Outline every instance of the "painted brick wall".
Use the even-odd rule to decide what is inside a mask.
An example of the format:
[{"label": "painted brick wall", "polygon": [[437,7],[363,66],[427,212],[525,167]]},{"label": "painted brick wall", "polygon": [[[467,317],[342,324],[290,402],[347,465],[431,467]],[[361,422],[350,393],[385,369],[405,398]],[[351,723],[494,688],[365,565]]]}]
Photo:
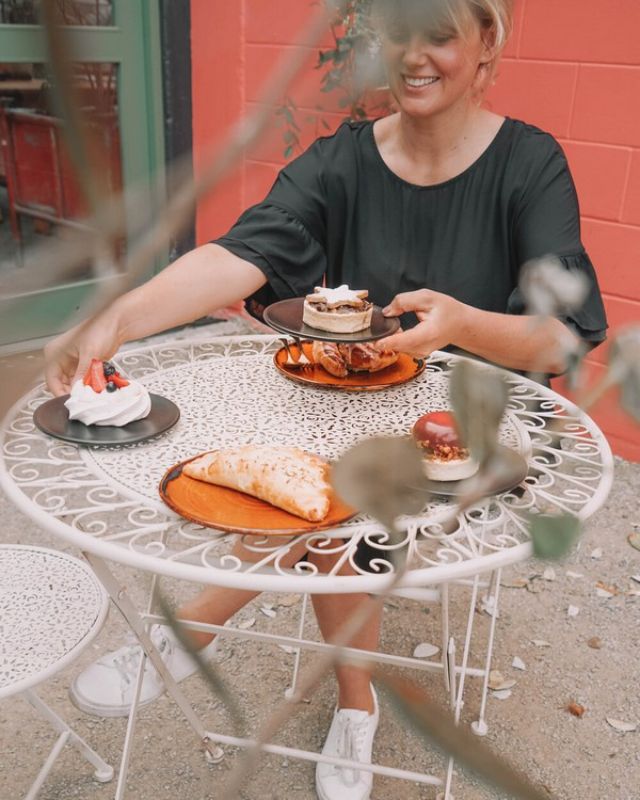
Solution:
[{"label": "painted brick wall", "polygon": [[[640,318],[640,41],[640,1],[631,0],[516,0],[516,26],[499,71],[498,81],[487,96],[487,104],[497,112],[533,123],[555,135],[565,149],[580,196],[584,241],[598,272],[612,330]],[[303,0],[192,0],[192,27],[194,134],[196,170],[206,150],[223,139],[236,116],[259,103],[266,76],[286,50],[292,47],[306,21],[318,6]],[[283,163],[282,130],[273,124],[266,139],[250,153],[216,194],[199,205],[197,230],[199,242],[224,232],[245,207],[263,198]],[[337,97],[320,94],[316,48],[309,50],[307,70],[297,79],[288,94],[298,105],[302,147],[341,120]],[[640,462],[640,427],[619,409],[613,392],[592,412],[618,454]],[[603,374],[607,344],[590,353],[588,364],[592,379]],[[561,380],[555,388],[563,391]]]}]

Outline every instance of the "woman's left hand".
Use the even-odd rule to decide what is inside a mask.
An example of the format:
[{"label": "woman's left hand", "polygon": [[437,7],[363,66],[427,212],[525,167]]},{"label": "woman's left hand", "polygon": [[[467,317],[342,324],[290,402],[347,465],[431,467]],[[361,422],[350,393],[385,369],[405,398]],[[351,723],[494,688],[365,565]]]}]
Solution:
[{"label": "woman's left hand", "polygon": [[414,312],[420,321],[416,326],[406,331],[402,331],[375,342],[377,348],[383,350],[392,349],[416,357],[424,358],[432,352],[454,343],[464,322],[466,305],[445,294],[425,289],[400,294],[382,311],[386,317],[395,317],[407,312]]}]

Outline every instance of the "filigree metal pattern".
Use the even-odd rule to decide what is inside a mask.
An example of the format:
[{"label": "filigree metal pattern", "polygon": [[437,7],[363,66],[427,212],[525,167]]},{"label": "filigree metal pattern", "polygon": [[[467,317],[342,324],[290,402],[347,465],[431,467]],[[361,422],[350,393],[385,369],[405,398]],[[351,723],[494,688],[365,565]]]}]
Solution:
[{"label": "filigree metal pattern", "polygon": [[[91,540],[107,543],[114,559],[128,561],[125,551],[144,557],[135,563],[155,571],[171,573],[171,564],[188,566],[193,579],[215,583],[215,572],[234,585],[246,586],[250,575],[263,577],[262,586],[279,579],[300,588],[300,579],[315,578],[315,587],[334,578],[320,574],[309,560],[287,570],[281,563],[292,545],[303,539],[309,552],[337,552],[340,564],[348,561],[370,586],[391,570],[390,549],[408,548],[413,567],[406,583],[421,584],[442,580],[447,570],[470,571],[492,554],[500,554],[503,563],[528,554],[527,514],[532,511],[562,509],[586,517],[605,499],[610,484],[612,459],[608,445],[593,422],[560,396],[538,384],[505,371],[512,395],[500,432],[501,442],[522,452],[529,460],[531,472],[520,487],[458,515],[456,531],[443,532],[442,521],[456,511],[450,500],[433,496],[420,517],[404,520],[405,540],[390,546],[383,530],[375,522],[360,515],[338,530],[296,538],[288,543],[266,537],[246,537],[246,546],[260,556],[257,564],[246,564],[228,554],[230,537],[182,520],[164,506],[156,493],[159,480],[169,466],[204,450],[246,443],[294,445],[332,459],[366,435],[407,435],[418,415],[449,406],[448,373],[459,356],[442,353],[431,356],[426,371],[413,382],[376,393],[347,393],[299,385],[277,373],[271,360],[280,343],[275,337],[249,335],[154,345],[123,352],[116,360],[125,373],[144,382],[150,390],[171,398],[181,409],[180,423],[168,433],[138,445],[109,448],[79,448],[48,438],[35,429],[32,419],[33,410],[49,396],[43,386],[33,391],[5,420],[2,447],[4,467],[0,477],[20,492],[27,513],[35,507],[39,521],[57,520],[56,531],[91,550]],[[359,540],[369,545],[357,554]]]},{"label": "filigree metal pattern", "polygon": [[71,651],[80,645],[97,622],[104,604],[103,594],[96,579],[84,564],[73,558],[48,549],[0,547],[0,689],[6,689],[50,669]]}]

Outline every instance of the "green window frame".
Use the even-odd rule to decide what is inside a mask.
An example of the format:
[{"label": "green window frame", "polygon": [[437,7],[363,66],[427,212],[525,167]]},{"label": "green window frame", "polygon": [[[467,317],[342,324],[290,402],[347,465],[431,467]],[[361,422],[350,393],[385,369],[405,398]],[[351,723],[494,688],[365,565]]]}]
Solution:
[{"label": "green window frame", "polygon": [[[123,187],[140,186],[152,210],[158,200],[158,186],[164,183],[164,135],[162,91],[160,12],[158,3],[145,0],[113,0],[114,26],[68,26],[66,30],[76,60],[90,62],[110,62],[118,65],[118,101]],[[99,279],[90,279],[12,297],[0,296],[0,345],[48,337],[65,329],[69,317],[89,294]],[[4,63],[40,63],[47,61],[47,51],[43,29],[37,25],[0,25],[0,51]],[[149,269],[148,277],[166,263],[167,254],[163,253]]]}]

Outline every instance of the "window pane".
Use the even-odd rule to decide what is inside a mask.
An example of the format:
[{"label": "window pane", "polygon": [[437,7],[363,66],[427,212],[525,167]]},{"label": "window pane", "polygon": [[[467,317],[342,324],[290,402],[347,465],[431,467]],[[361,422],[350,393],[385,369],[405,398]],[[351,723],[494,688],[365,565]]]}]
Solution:
[{"label": "window pane", "polygon": [[[110,26],[114,24],[113,13],[113,0],[55,0],[62,22],[69,25],[82,26]],[[39,0],[0,0],[0,24],[37,24]]]},{"label": "window pane", "polygon": [[[53,111],[51,79],[44,64],[5,65],[5,75],[12,74],[9,80],[0,80],[0,265],[18,264],[30,245],[47,242],[47,237],[59,236],[70,237],[76,232],[87,228],[89,209],[66,148],[63,125]],[[75,81],[79,99],[87,120],[87,131],[92,148],[91,159],[99,167],[99,190],[105,195],[119,192],[122,184],[120,134],[118,121],[117,92],[118,66],[110,63],[76,63],[74,67]],[[86,277],[92,267],[88,262],[74,277]]]}]

